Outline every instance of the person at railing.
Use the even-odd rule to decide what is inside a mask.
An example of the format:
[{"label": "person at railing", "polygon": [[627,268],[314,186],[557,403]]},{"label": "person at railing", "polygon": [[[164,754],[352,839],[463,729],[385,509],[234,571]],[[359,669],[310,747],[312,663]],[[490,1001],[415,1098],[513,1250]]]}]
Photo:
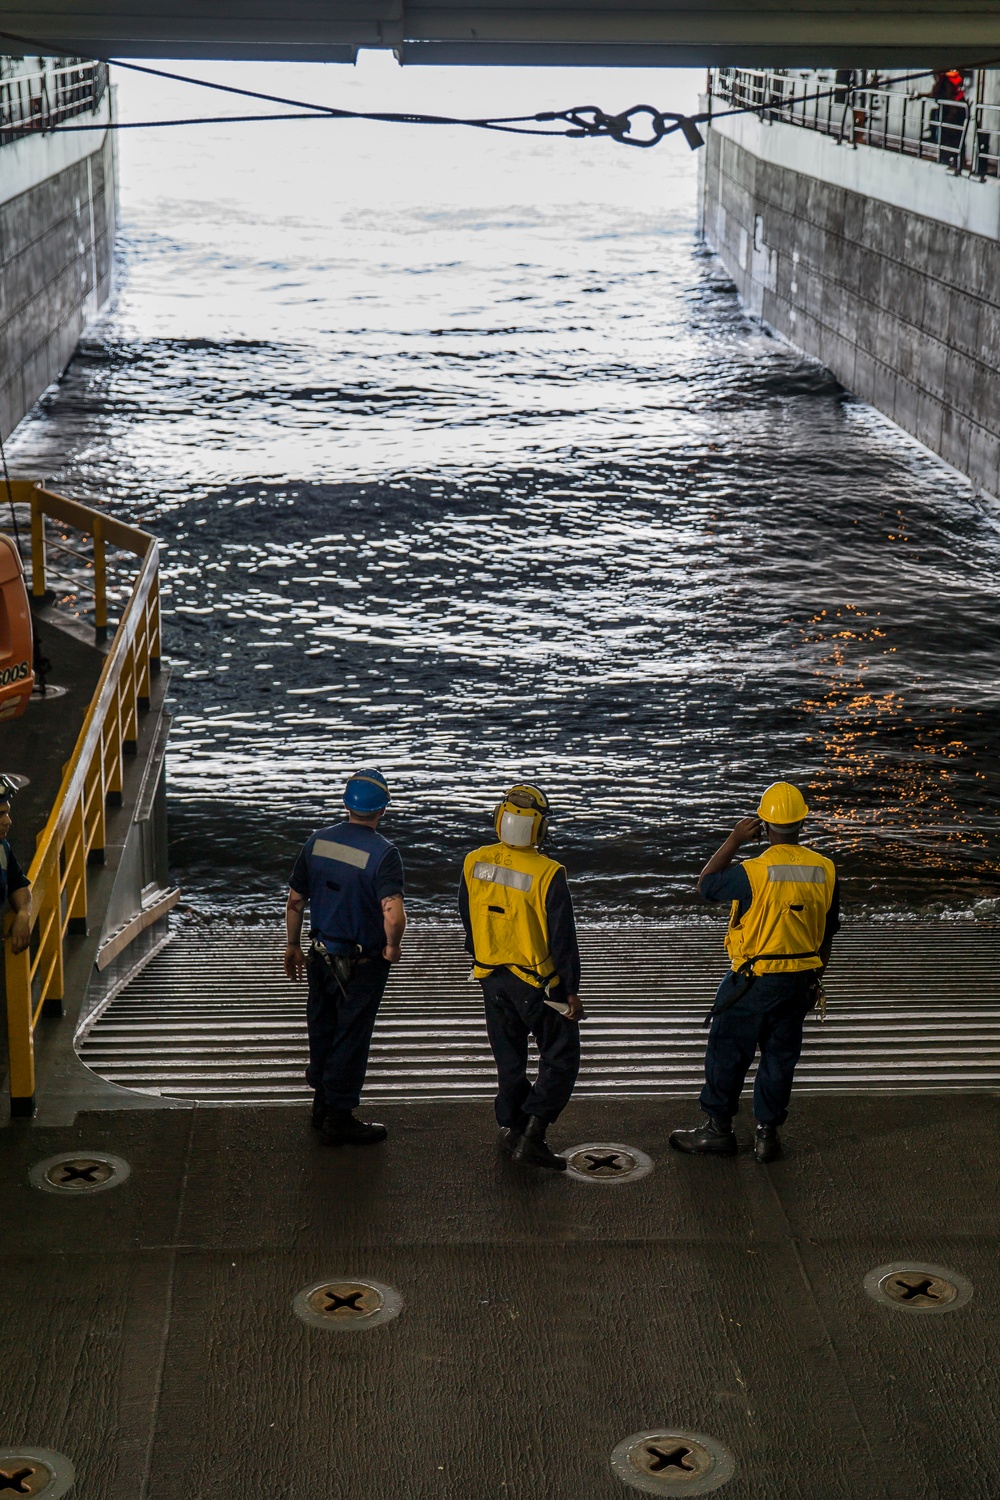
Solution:
[{"label": "person at railing", "polygon": [[11,803],[18,789],[16,783],[7,775],[0,775],[0,910],[9,905],[14,914],[10,935],[11,948],[14,954],[21,954],[29,947],[32,921],[31,887],[13,852],[8,838],[12,825]]},{"label": "person at railing", "polygon": [[955,68],[935,73],[933,86],[928,97],[938,102],[933,113],[929,139],[939,146],[939,162],[953,168],[959,168],[965,123],[968,115],[963,74]]},{"label": "person at railing", "polygon": [[835,104],[844,105],[849,102],[854,85],[855,69],[837,69],[835,76],[836,87],[833,95]]},{"label": "person at railing", "polygon": [[[286,913],[285,973],[290,980],[301,980],[304,969],[308,975],[307,1023],[310,1059],[305,1079],[314,1090],[312,1121],[326,1145],[369,1145],[386,1139],[386,1126],[356,1119],[374,1025],[392,965],[400,961],[400,945],[405,926],[403,863],[396,847],[375,830],[390,800],[386,779],[379,770],[356,771],[348,781],[343,797],[348,819],[315,832],[303,848],[292,871]],[[307,961],[300,946],[305,905],[310,907],[310,947]]]}]

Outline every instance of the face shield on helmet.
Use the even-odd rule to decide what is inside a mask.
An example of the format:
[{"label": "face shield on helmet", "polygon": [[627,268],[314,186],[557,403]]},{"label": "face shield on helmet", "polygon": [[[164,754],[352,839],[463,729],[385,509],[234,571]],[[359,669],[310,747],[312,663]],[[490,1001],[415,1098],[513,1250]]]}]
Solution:
[{"label": "face shield on helmet", "polygon": [[511,788],[505,798],[494,810],[494,826],[501,842],[515,848],[540,847],[546,836],[550,806],[547,797],[536,787],[526,784],[518,784]]}]

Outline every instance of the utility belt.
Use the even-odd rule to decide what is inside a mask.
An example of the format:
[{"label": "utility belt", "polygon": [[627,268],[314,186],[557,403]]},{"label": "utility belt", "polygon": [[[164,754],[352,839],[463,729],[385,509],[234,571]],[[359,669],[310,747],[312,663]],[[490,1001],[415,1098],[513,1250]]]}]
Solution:
[{"label": "utility belt", "polygon": [[[570,1014],[569,1002],[564,998],[562,982],[557,973],[542,977],[536,971],[523,966],[511,963],[490,965],[476,961],[478,967],[488,969],[491,975],[496,972],[505,969],[518,979],[548,1006],[564,1018],[568,1018]],[[469,975],[470,981],[477,979],[473,968]],[[530,977],[531,982],[521,978],[522,974]],[[485,982],[485,976],[479,982]]]},{"label": "utility belt", "polygon": [[554,984],[558,986],[560,982],[557,973],[542,977],[536,970],[511,962],[500,964],[487,964],[473,957],[473,975],[476,968],[489,970],[491,974],[503,969],[508,969],[517,977],[524,976],[525,982],[538,989],[543,996],[547,995],[550,987]]},{"label": "utility belt", "polygon": [[[754,982],[759,976],[754,973],[754,963],[761,961],[788,960],[819,957],[818,949],[807,952],[759,954],[746,959],[733,972],[734,982],[733,991],[720,1006],[717,1000],[705,1018],[702,1025],[709,1026],[716,1017],[722,1014],[746,995]],[[822,999],[821,970],[792,971],[815,974],[814,985],[818,998]],[[823,1017],[825,1020],[825,1004],[823,1004]]]},{"label": "utility belt", "polygon": [[324,963],[331,972],[339,988],[344,994],[344,987],[352,977],[357,967],[370,963],[373,959],[364,955],[360,945],[355,945],[354,952],[343,954],[331,953],[321,939],[312,938],[309,949],[309,955]]}]

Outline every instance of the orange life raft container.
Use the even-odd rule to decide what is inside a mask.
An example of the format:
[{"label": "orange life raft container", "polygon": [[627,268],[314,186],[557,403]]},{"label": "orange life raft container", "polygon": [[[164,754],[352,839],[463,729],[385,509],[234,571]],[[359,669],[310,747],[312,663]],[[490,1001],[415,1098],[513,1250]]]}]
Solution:
[{"label": "orange life raft container", "polygon": [[34,687],[32,622],[28,594],[21,560],[13,541],[0,533],[0,721],[18,717],[27,707]]}]

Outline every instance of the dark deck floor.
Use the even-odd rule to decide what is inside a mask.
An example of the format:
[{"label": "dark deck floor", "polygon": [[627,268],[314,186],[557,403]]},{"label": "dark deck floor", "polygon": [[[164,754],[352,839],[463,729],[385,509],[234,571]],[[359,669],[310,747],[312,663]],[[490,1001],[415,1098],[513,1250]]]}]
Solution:
[{"label": "dark deck floor", "polygon": [[[721,1493],[732,1500],[991,1499],[1000,1493],[996,1361],[1000,1324],[996,1219],[1000,1170],[1000,1100],[990,1094],[799,1098],[783,1163],[690,1160],[667,1150],[668,1130],[692,1114],[678,1099],[574,1102],[554,1133],[557,1145],[605,1139],[636,1144],[654,1156],[654,1173],[631,1184],[589,1185],[496,1160],[489,1107],[474,1104],[392,1105],[380,1110],[393,1132],[386,1148],[324,1151],[299,1109],[204,1108],[80,1115],[71,1129],[20,1126],[0,1132],[4,1217],[0,1255],[0,1360],[4,1372],[0,1445],[17,1442],[64,1451],[76,1465],[80,1500],[537,1500],[599,1500],[629,1493],[609,1471],[610,1450],[628,1433],[664,1425],[713,1433],[735,1451],[739,1469]],[[368,1276],[399,1288],[406,1302],[398,1320],[350,1336],[306,1327],[291,1312],[298,1289],[325,1276]],[[904,1257],[946,1265],[974,1280],[973,1301],[951,1314],[919,1316],[876,1305],[861,1289],[867,1270]],[[62,1149],[90,1147],[125,1155],[133,1175],[120,1189],[68,1201],[28,1186],[29,1166]]]}]

